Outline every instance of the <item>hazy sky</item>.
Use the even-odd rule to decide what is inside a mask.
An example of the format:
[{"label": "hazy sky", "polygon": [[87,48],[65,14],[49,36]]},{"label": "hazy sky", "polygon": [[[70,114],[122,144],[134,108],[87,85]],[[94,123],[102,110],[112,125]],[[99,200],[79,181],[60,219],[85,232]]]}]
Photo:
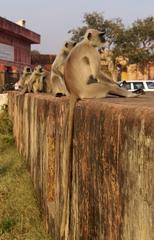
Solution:
[{"label": "hazy sky", "polygon": [[88,0],[24,0],[1,0],[0,7],[0,16],[4,17],[14,22],[22,18],[26,20],[26,27],[40,34],[41,36],[41,44],[37,46],[33,45],[32,49],[38,49],[42,53],[57,53],[62,46],[65,40],[69,40],[70,36],[67,32],[71,29],[77,27],[82,26],[82,22],[84,13],[91,13],[96,10],[99,13],[103,13],[105,18],[110,19],[120,17],[125,25],[129,25],[138,18],[142,19],[148,16],[154,15],[154,0]]}]

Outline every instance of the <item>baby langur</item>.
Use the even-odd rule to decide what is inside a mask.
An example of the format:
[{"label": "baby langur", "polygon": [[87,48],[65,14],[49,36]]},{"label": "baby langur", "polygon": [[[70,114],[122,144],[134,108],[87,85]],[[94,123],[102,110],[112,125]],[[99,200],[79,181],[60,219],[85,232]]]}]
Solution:
[{"label": "baby langur", "polygon": [[61,228],[60,230],[62,238],[67,239],[67,234],[69,231],[69,219],[67,216],[67,212],[69,212],[70,192],[69,190],[71,182],[70,175],[71,167],[72,165],[70,156],[72,140],[73,118],[74,109],[77,99],[96,98],[101,98],[106,97],[108,93],[124,97],[135,97],[139,95],[129,92],[125,89],[120,88],[112,79],[104,80],[104,76],[100,69],[100,55],[98,52],[97,48],[101,48],[105,44],[105,40],[104,36],[105,32],[100,32],[93,29],[89,29],[85,34],[84,39],[80,42],[72,49],[65,62],[64,69],[64,79],[68,90],[70,94],[70,102],[68,124],[68,135],[66,140],[66,144],[64,149],[63,162],[65,163],[63,171],[64,171],[63,179],[64,185],[64,203],[62,217]]},{"label": "baby langur", "polygon": [[16,84],[16,89],[20,90],[24,89],[24,86],[28,83],[30,76],[32,73],[32,71],[30,67],[29,66],[25,66],[23,70],[23,74],[21,76],[19,80]]},{"label": "baby langur", "polygon": [[52,93],[55,97],[57,94],[68,95],[69,95],[69,93],[66,87],[64,80],[64,66],[65,60],[68,55],[73,47],[74,47],[76,43],[74,42],[69,42],[69,41],[65,43],[63,48],[62,48],[60,52],[57,56],[54,62],[53,63],[51,71],[51,80],[50,78],[51,84]]}]

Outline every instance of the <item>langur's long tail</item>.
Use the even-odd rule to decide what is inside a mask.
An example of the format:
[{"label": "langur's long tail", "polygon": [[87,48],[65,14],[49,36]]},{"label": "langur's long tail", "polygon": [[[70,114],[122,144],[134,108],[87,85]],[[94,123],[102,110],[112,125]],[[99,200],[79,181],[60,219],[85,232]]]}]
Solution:
[{"label": "langur's long tail", "polygon": [[[63,206],[62,219],[60,232],[61,238],[67,239],[67,233],[69,226],[69,216],[67,219],[67,213],[69,213],[69,209],[70,191],[70,184],[71,184],[69,180],[70,180],[71,166],[71,149],[72,143],[73,125],[73,120],[75,104],[76,104],[78,98],[76,96],[72,95],[70,95],[70,101],[68,117],[68,132],[67,136],[66,143],[64,146],[63,161],[63,180],[64,198]],[[64,126],[66,129],[67,125]]]}]

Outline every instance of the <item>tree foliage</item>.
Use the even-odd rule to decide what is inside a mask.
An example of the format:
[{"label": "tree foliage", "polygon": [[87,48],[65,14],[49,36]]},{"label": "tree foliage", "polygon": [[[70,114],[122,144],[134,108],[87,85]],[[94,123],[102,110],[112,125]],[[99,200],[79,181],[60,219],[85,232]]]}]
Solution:
[{"label": "tree foliage", "polygon": [[130,63],[138,63],[142,66],[151,61],[154,61],[154,18],[152,17],[148,17],[148,18],[141,20],[140,19],[136,21],[132,24],[132,26],[127,29],[125,29],[122,35],[119,35],[115,45],[114,51],[117,55],[119,53],[126,56],[130,59]]},{"label": "tree foliage", "polygon": [[31,55],[36,56],[36,55],[40,55],[40,52],[39,51],[34,49],[35,50],[31,50]]},{"label": "tree foliage", "polygon": [[68,32],[72,34],[71,40],[79,42],[83,37],[83,36],[88,28],[96,29],[100,31],[104,31],[104,29],[106,33],[106,37],[108,44],[107,48],[112,48],[110,47],[114,44],[115,40],[119,34],[123,31],[124,27],[120,18],[119,18],[112,20],[108,20],[103,17],[103,14],[95,12],[91,13],[85,13],[83,18],[83,22],[85,25],[76,29],[73,29]]},{"label": "tree foliage", "polygon": [[154,61],[154,17],[148,17],[144,19],[139,19],[134,22],[130,27],[125,27],[120,18],[114,19],[105,19],[102,13],[92,12],[94,13],[85,13],[83,19],[83,26],[76,28],[78,29],[73,29],[68,32],[72,34],[71,40],[79,42],[82,39],[84,34],[88,28],[93,28],[102,31],[102,30],[106,32],[105,36],[107,41],[106,48],[113,50],[113,60],[118,56],[122,55],[129,58],[130,63],[138,63],[143,65],[150,61]]}]

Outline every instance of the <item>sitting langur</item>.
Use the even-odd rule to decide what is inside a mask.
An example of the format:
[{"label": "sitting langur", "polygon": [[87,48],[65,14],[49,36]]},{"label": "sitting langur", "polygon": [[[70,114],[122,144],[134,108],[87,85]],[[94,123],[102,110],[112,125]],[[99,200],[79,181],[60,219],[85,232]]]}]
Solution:
[{"label": "sitting langur", "polygon": [[23,87],[27,84],[32,73],[32,71],[30,67],[29,66],[25,66],[23,70],[23,74],[21,76],[19,80],[16,84],[16,90],[21,90],[25,88]]},{"label": "sitting langur", "polygon": [[103,81],[104,75],[100,70],[100,55],[97,49],[102,47],[105,43],[104,32],[100,32],[93,29],[89,29],[86,33],[83,40],[80,42],[72,49],[65,62],[64,71],[64,78],[66,86],[70,94],[70,103],[68,123],[68,131],[67,135],[66,144],[64,148],[63,162],[65,163],[63,171],[64,173],[63,177],[64,187],[64,203],[62,216],[61,229],[61,237],[64,237],[64,239],[67,239],[67,234],[69,231],[69,218],[67,218],[67,214],[69,208],[70,194],[69,190],[70,188],[69,182],[71,181],[70,176],[69,178],[72,164],[70,162],[70,154],[72,139],[73,117],[74,107],[77,99],[96,98],[103,98],[107,96],[107,94],[113,94],[118,96],[127,97],[135,97],[139,95],[130,92],[125,89],[121,88],[111,79]]},{"label": "sitting langur", "polygon": [[43,72],[42,76],[41,77],[41,81],[43,84],[43,92],[48,93],[52,93],[52,87],[50,79],[51,77],[51,73],[48,71],[44,69]]},{"label": "sitting langur", "polygon": [[35,93],[44,91],[43,90],[43,77],[42,77],[44,74],[44,70],[41,65],[39,65],[35,67],[29,79],[28,83],[26,87],[27,87],[27,91],[30,93],[31,92]]},{"label": "sitting langur", "polygon": [[20,94],[23,94],[29,92],[29,93],[32,92],[36,93],[37,92],[41,92],[43,89],[43,77],[42,79],[43,71],[42,66],[38,65],[39,66],[36,66],[31,74],[28,79],[24,82],[22,90]]},{"label": "sitting langur", "polygon": [[54,96],[58,95],[56,94],[69,95],[69,93],[66,87],[64,80],[64,66],[65,60],[68,55],[73,47],[74,47],[76,43],[72,42],[66,42],[60,52],[57,56],[54,62],[53,63],[51,71],[51,80],[50,78],[51,84],[51,91]]},{"label": "sitting langur", "polygon": [[[137,95],[124,89],[118,87],[114,81],[112,82],[103,81],[103,75],[100,69],[100,55],[96,49],[100,47],[105,44],[104,33],[98,31],[93,29],[89,29],[86,33],[84,39],[73,48],[71,52],[68,56],[65,62],[65,72],[64,74],[65,78],[65,82],[69,92],[77,97],[81,99],[88,98],[100,98],[105,97],[109,94],[113,94],[118,96],[127,97],[134,97]],[[89,79],[96,79],[96,83],[88,84]]]}]

